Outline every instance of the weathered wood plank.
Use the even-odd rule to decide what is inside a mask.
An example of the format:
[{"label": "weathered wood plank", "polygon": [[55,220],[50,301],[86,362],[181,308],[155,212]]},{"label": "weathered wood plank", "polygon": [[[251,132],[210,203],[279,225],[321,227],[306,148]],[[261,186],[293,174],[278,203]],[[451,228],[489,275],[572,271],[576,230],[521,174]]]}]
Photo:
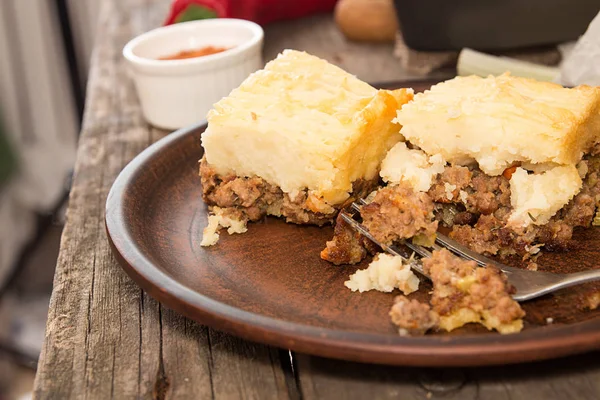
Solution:
[{"label": "weathered wood plank", "polygon": [[476,400],[480,399],[499,400],[564,400],[569,399],[592,400],[600,398],[600,353],[596,352],[583,355],[548,361],[517,365],[480,368],[444,369],[409,368],[376,366],[330,360],[297,354],[300,388],[304,399],[338,398],[349,399],[411,399],[442,398],[446,400]]},{"label": "weathered wood plank", "polygon": [[[283,399],[289,397],[279,357],[278,350],[254,344],[214,330],[209,331],[212,359],[213,388],[217,397],[236,399],[240,398],[257,399]],[[255,370],[262,372],[258,375]],[[270,373],[271,378],[267,379]]]},{"label": "weathered wood plank", "polygon": [[164,308],[141,291],[118,266],[111,253],[104,229],[104,203],[113,181],[124,166],[146,146],[164,136],[166,132],[149,128],[143,119],[132,82],[128,79],[121,53],[122,47],[131,37],[159,25],[164,17],[169,2],[133,0],[128,1],[104,0],[88,89],[88,99],[74,181],[54,284],[44,348],[40,359],[35,386],[35,398],[187,398],[192,399],[215,398],[288,398],[286,383],[277,351],[267,347],[246,342],[208,329]]}]

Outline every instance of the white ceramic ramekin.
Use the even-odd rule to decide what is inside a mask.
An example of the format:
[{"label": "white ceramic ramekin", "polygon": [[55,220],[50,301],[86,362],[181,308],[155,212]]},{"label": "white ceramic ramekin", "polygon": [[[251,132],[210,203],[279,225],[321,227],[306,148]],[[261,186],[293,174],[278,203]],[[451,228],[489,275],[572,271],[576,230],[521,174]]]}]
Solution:
[{"label": "white ceramic ramekin", "polygon": [[[144,115],[148,122],[157,127],[168,129],[176,129],[196,123],[204,119],[214,103],[226,96],[250,74],[263,67],[262,56],[263,30],[259,25],[249,21],[234,19],[207,19],[176,24],[158,28],[134,38],[123,48],[123,54],[129,65],[131,75],[134,80]],[[194,58],[178,60],[161,60],[157,58],[173,55],[185,50],[196,50],[207,46],[228,47],[229,49],[220,53]]]}]

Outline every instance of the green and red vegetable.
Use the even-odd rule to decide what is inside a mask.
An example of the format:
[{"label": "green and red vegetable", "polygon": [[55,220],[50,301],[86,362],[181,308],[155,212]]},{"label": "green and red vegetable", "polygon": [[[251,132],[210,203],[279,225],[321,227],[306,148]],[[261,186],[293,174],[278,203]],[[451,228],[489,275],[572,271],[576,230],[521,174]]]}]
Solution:
[{"label": "green and red vegetable", "polygon": [[337,0],[173,0],[170,12],[166,20],[165,25],[201,19],[218,18],[235,18],[253,21],[261,25],[280,20],[288,20],[302,17],[317,13],[332,11]]}]

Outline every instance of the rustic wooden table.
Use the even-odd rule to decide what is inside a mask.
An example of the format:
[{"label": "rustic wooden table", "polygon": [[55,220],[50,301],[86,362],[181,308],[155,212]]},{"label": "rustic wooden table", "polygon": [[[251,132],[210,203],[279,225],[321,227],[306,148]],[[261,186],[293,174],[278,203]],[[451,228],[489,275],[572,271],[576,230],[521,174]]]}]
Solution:
[{"label": "rustic wooden table", "polygon": [[[137,98],[121,57],[121,49],[129,39],[160,24],[169,2],[165,0],[103,0],[87,96],[87,104],[74,181],[55,279],[44,346],[35,385],[35,398],[180,398],[185,399],[220,398],[289,398],[380,399],[391,398],[414,399],[539,399],[552,400],[600,398],[600,354],[596,353],[541,363],[516,366],[464,369],[395,368],[344,362],[297,354],[245,341],[195,323],[163,307],[139,289],[125,274],[111,254],[104,229],[104,205],[107,194],[118,173],[136,154],[168,133],[149,127],[143,120]],[[324,16],[269,26],[266,31],[265,58],[270,59],[286,47],[306,50],[335,62],[365,80],[382,82],[410,78],[391,55],[391,45],[361,45],[347,43],[333,27],[330,16]]]}]

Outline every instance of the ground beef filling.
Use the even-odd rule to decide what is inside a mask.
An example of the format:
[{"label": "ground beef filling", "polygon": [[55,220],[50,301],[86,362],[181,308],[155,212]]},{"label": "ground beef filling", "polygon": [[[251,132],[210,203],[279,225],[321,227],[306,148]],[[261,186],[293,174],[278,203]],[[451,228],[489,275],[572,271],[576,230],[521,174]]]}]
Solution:
[{"label": "ground beef filling", "polygon": [[[600,198],[600,157],[593,156],[585,160],[587,173],[583,180],[582,190],[546,224],[541,226],[531,225],[519,232],[505,227],[511,210],[510,203],[510,187],[508,179],[504,176],[490,177],[477,170],[460,167],[450,166],[441,174],[429,192],[437,203],[436,215],[444,225],[451,228],[450,237],[478,252],[490,255],[508,256],[516,254],[526,258],[539,254],[539,247],[543,246],[547,250],[565,250],[571,247],[574,227],[589,227],[596,211],[596,206]],[[451,200],[440,201],[440,188],[444,185],[456,186],[464,189],[464,195],[453,196]],[[469,183],[465,184],[470,172],[472,177]]]},{"label": "ground beef filling", "polygon": [[430,197],[425,193],[413,191],[411,187],[405,184],[401,184],[380,189],[369,204],[362,207],[360,213],[364,225],[378,242],[388,245],[398,240],[419,237],[423,240],[433,242],[439,222],[434,220],[433,203]]},{"label": "ground beef filling", "polygon": [[[489,215],[510,207],[510,187],[509,180],[503,176],[488,176],[476,168],[469,168],[461,166],[448,166],[436,179],[428,193],[437,204],[445,204],[460,205],[461,207],[456,210],[456,214],[462,213],[459,219],[471,220],[479,215]],[[471,217],[466,217],[466,214],[471,214]]]},{"label": "ground beef filling", "polygon": [[[407,184],[387,187],[379,190],[369,204],[361,208],[362,223],[378,242],[389,245],[394,241],[416,237],[423,242],[433,243],[438,225],[433,213],[434,207],[430,197],[426,193],[414,192]],[[377,246],[353,230],[339,215],[336,221],[333,239],[326,243],[326,247],[321,253],[321,258],[337,265],[359,263],[366,256],[367,252],[373,254],[379,250]]]},{"label": "ground beef filling", "polygon": [[[494,177],[486,175],[476,167],[448,166],[436,178],[428,193],[414,193],[406,184],[380,189],[375,200],[361,210],[362,222],[376,238],[385,244],[419,235],[434,235],[437,227],[430,218],[432,209],[436,220],[442,225],[450,229],[449,236],[479,253],[503,257],[518,255],[525,259],[534,258],[540,254],[540,246],[549,251],[570,249],[574,227],[589,227],[596,211],[596,206],[600,200],[600,156],[589,156],[584,160],[586,173],[581,191],[544,226],[531,225],[519,232],[505,226],[511,211],[509,173]],[[352,252],[348,248],[350,241],[335,238],[328,243],[325,259],[333,258],[327,254],[336,254],[335,264],[350,264],[359,262],[358,255],[367,253],[359,251],[356,247],[362,245],[356,240],[352,242]],[[342,243],[345,248],[335,250]],[[336,235],[343,231],[336,229]]]},{"label": "ground beef filling", "polygon": [[[302,191],[292,198],[278,187],[257,176],[249,177],[241,177],[233,174],[227,175],[219,175],[211,165],[203,158],[200,163],[200,172],[203,194],[203,199],[207,205],[230,209],[242,219],[256,221],[267,215],[284,216],[287,222],[302,224],[311,224],[320,226],[332,222],[340,207],[332,208],[330,212],[322,212],[314,211],[307,191]],[[353,185],[353,195],[357,198],[364,197],[376,187],[377,181],[357,180]]]}]

